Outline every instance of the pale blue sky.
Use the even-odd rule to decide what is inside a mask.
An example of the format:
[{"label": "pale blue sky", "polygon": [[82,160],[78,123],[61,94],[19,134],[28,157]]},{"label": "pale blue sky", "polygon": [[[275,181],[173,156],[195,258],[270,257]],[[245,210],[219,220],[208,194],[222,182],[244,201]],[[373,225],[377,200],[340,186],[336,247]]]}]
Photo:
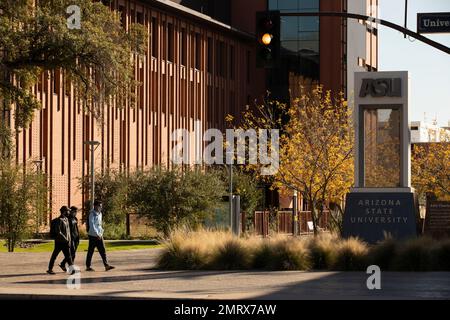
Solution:
[{"label": "pale blue sky", "polygon": [[[409,71],[410,81],[410,120],[423,120],[425,112],[429,122],[436,117],[440,125],[447,125],[450,120],[450,55],[444,53],[417,40],[413,42],[407,39],[399,32],[380,25],[379,36],[379,71]],[[408,0],[408,29],[416,31],[417,12],[450,12],[450,0]],[[379,10],[380,18],[400,25],[404,25],[404,6],[405,0],[379,0]],[[423,35],[450,47],[450,33],[448,34],[425,34]]]}]

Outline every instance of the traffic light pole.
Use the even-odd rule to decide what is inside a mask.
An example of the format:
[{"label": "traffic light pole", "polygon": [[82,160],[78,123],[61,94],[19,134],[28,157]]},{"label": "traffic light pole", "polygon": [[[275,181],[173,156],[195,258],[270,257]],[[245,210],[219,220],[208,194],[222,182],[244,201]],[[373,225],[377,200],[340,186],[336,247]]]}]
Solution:
[{"label": "traffic light pole", "polygon": [[282,16],[293,16],[297,17],[306,16],[332,17],[348,18],[367,21],[368,22],[378,23],[385,26],[398,31],[418,40],[450,55],[450,48],[443,45],[417,33],[396,24],[392,23],[388,21],[369,16],[351,13],[341,12],[310,12],[288,13],[284,13],[284,12],[279,14]]}]

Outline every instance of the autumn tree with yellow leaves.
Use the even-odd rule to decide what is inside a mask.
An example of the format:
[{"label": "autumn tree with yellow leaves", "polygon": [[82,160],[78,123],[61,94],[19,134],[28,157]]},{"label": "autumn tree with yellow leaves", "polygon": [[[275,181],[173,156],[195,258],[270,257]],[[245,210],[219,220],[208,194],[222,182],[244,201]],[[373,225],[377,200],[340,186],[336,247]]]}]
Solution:
[{"label": "autumn tree with yellow leaves", "polygon": [[412,184],[418,194],[423,198],[426,193],[433,193],[440,198],[445,199],[450,199],[450,136],[444,132],[441,132],[441,142],[437,143],[425,143],[413,145],[412,156]]},{"label": "autumn tree with yellow leaves", "polygon": [[273,177],[273,187],[279,189],[281,193],[297,190],[308,203],[312,213],[312,217],[315,234],[317,234],[318,223],[325,210],[332,204],[340,204],[353,183],[353,129],[351,113],[342,94],[334,95],[329,91],[324,91],[320,85],[311,91],[305,92],[299,97],[292,100],[289,107],[279,102],[272,102],[247,110],[244,114],[242,128],[281,128],[280,155],[280,165],[278,173]]}]

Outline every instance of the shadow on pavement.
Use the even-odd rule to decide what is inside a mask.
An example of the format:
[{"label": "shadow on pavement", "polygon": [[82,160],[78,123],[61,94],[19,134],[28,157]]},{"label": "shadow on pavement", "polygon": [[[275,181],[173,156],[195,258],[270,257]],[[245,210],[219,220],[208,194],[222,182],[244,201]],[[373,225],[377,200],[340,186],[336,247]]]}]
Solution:
[{"label": "shadow on pavement", "polygon": [[[239,273],[241,271],[208,271],[204,272],[188,271],[157,271],[155,270],[150,274],[133,275],[127,276],[123,275],[113,276],[100,277],[86,278],[81,277],[81,284],[104,283],[113,283],[117,282],[138,281],[154,280],[163,279],[194,279],[200,277],[219,275],[235,273]],[[64,279],[44,280],[20,281],[14,282],[17,284],[66,284],[67,280],[65,277]]]},{"label": "shadow on pavement", "polygon": [[388,299],[390,300],[401,299],[450,299],[450,273],[400,273],[390,272],[382,273],[381,278],[381,290],[369,290],[366,283],[369,276],[363,272],[340,272],[325,275],[319,278],[298,282],[266,294],[255,296],[254,299],[269,300],[352,300]]}]

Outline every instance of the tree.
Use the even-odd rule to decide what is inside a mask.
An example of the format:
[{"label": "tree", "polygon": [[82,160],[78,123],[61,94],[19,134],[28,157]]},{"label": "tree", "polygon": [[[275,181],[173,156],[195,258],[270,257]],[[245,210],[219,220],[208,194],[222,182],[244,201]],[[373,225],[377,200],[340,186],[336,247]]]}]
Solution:
[{"label": "tree", "polygon": [[13,252],[16,245],[29,231],[30,208],[32,207],[35,194],[35,174],[29,172],[24,167],[20,167],[10,163],[10,161],[0,161],[0,230],[2,235],[7,239],[8,251]]},{"label": "tree", "polygon": [[[89,0],[1,0],[0,8],[0,101],[6,111],[14,109],[15,121],[15,129],[23,128],[29,123],[35,110],[40,108],[40,103],[31,90],[43,73],[56,70],[73,84],[77,98],[84,103],[85,108],[97,118],[101,118],[105,105],[114,99],[117,106],[132,104],[134,100],[133,92],[137,83],[134,79],[133,68],[139,56],[145,52],[146,31],[144,27],[136,24],[131,24],[127,31],[122,27],[119,15],[100,2]],[[81,29],[69,29],[67,24],[68,20],[66,10],[71,5],[77,5],[81,10]],[[8,140],[6,129],[0,129],[2,148]],[[2,126],[6,126],[4,121],[0,121]]]},{"label": "tree", "polygon": [[308,203],[311,211],[315,234],[317,234],[318,223],[325,209],[331,204],[334,211],[341,202],[353,183],[353,129],[351,121],[351,113],[341,93],[333,97],[330,91],[324,92],[322,86],[318,86],[311,91],[305,92],[298,98],[292,100],[289,107],[277,101],[272,101],[256,107],[256,110],[247,110],[244,114],[241,128],[281,128],[282,132],[280,144],[280,167],[277,174],[273,178],[273,188],[279,188],[280,192],[285,193],[297,190]]},{"label": "tree", "polygon": [[[101,199],[103,203],[103,219],[105,226],[105,238],[112,239],[122,239],[128,236],[126,228],[126,217],[129,212],[127,205],[128,190],[129,180],[125,173],[113,170],[109,170],[104,173],[96,175],[95,188],[95,192],[96,198]],[[85,207],[84,218],[85,216],[84,222],[86,222],[89,214],[90,207],[90,201]],[[88,179],[84,179],[85,187],[86,189],[90,187]]]},{"label": "tree", "polygon": [[[247,220],[248,222],[253,221],[254,212],[260,204],[262,199],[263,194],[262,190],[258,186],[258,179],[255,179],[255,175],[250,174],[243,169],[239,169],[233,168],[233,194],[241,197],[240,201],[241,211],[242,213],[246,214]],[[226,182],[226,186],[229,186],[229,171],[224,169],[222,172],[222,180]]]},{"label": "tree", "polygon": [[221,197],[225,194],[225,189],[218,173],[214,171],[210,172],[205,172],[194,169],[187,169],[183,170],[177,167],[171,169],[167,169],[162,167],[155,167],[148,171],[140,172],[136,172],[131,178],[128,197],[129,205],[135,212],[148,218],[153,226],[166,237],[169,235],[170,231],[185,224],[195,225],[201,223],[205,218],[210,216],[217,204],[221,201]]},{"label": "tree", "polygon": [[422,199],[428,193],[433,193],[442,198],[450,198],[450,136],[441,136],[441,142],[439,143],[414,144],[412,152],[412,184],[418,194]]}]

